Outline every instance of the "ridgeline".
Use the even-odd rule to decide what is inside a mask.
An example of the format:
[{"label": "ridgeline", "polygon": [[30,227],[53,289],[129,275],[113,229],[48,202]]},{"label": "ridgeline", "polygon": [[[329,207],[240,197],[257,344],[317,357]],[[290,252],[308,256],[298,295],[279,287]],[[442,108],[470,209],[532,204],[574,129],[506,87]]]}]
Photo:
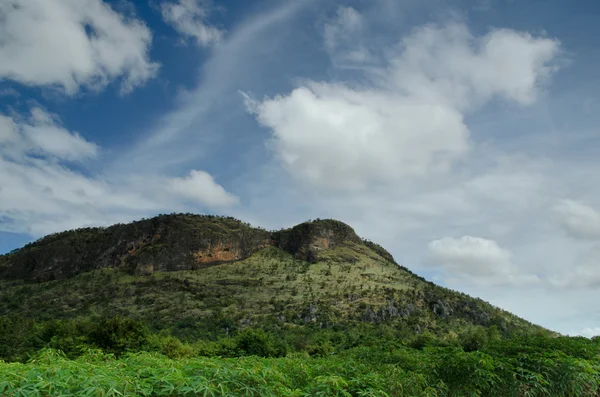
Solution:
[{"label": "ridgeline", "polygon": [[229,217],[172,214],[104,228],[88,228],[68,231],[47,236],[0,258],[0,315],[7,316],[17,313],[35,321],[119,316],[139,321],[154,330],[170,329],[182,335],[199,328],[217,334],[250,327],[310,326],[322,329],[358,324],[387,325],[409,337],[429,332],[442,338],[451,338],[472,327],[495,327],[503,335],[541,330],[537,326],[480,300],[433,284],[397,264],[391,254],[377,244],[359,238],[350,226],[336,220],[317,220],[303,223],[289,229],[270,232]]}]

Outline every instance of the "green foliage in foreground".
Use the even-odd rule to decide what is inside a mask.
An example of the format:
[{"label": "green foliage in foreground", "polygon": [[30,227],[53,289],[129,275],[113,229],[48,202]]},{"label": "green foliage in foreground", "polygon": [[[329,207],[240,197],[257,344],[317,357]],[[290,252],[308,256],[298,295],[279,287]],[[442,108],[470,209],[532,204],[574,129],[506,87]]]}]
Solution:
[{"label": "green foliage in foreground", "polygon": [[338,324],[330,328],[295,326],[280,328],[245,328],[225,335],[215,334],[207,338],[178,338],[176,329],[153,333],[142,323],[123,317],[99,318],[36,323],[26,318],[0,318],[0,396],[172,396],[491,396],[598,396],[600,380],[600,340],[577,337],[560,337],[548,332],[521,334],[504,340],[497,327],[472,327],[452,337],[425,332],[410,336],[401,329],[382,324]]},{"label": "green foliage in foreground", "polygon": [[402,346],[356,347],[337,354],[311,358],[307,353],[295,353],[279,358],[262,358],[255,356],[232,358],[210,357],[193,357],[174,360],[157,353],[127,353],[119,358],[91,349],[75,360],[68,359],[60,350],[44,349],[26,363],[0,363],[0,395],[9,397],[16,396],[218,396],[575,396],[598,396],[600,379],[600,364],[598,360],[598,343],[584,338],[557,338],[550,342],[548,338],[538,336],[490,343],[485,349],[468,352],[459,347],[425,347],[420,350]]}]

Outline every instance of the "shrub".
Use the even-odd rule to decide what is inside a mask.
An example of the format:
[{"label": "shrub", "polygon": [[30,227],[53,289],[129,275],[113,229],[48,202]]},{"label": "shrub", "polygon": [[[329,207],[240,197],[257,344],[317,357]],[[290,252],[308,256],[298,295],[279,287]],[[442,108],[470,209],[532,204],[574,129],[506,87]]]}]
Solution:
[{"label": "shrub", "polygon": [[261,330],[251,330],[247,329],[240,332],[235,339],[238,349],[242,355],[254,355],[264,357],[279,357],[287,355],[287,347],[281,343],[281,341],[276,339],[271,335]]},{"label": "shrub", "polygon": [[91,321],[91,328],[88,337],[89,343],[109,353],[120,355],[128,351],[139,351],[147,347],[147,340],[149,332],[144,325],[131,319],[117,316],[110,318],[102,318],[98,320]]}]

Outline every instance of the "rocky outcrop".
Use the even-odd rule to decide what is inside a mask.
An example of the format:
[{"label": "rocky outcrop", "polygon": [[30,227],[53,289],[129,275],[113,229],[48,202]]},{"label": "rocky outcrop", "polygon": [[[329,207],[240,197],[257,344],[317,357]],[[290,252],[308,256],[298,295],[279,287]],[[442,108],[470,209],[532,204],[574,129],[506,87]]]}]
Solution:
[{"label": "rocky outcrop", "polygon": [[124,268],[136,275],[142,276],[160,272],[195,269],[246,258],[258,250],[271,244],[270,232],[252,227],[232,218],[192,215],[165,215],[123,225],[116,225],[106,228],[95,228],[81,229],[50,235],[11,254],[0,257],[0,277],[26,279],[41,281],[67,278],[88,271],[101,268]]},{"label": "rocky outcrop", "polygon": [[325,250],[334,248],[347,242],[352,242],[360,245],[362,242],[351,227],[339,221],[329,220],[317,220],[300,224],[290,229],[280,231],[273,234],[273,244],[278,247],[292,254],[298,259],[304,260],[310,262],[316,262],[319,257],[319,253]]},{"label": "rocky outcrop", "polygon": [[188,214],[172,215],[163,215],[127,224],[119,224],[105,228],[85,228],[49,235],[14,252],[0,257],[0,278],[33,280],[39,282],[68,278],[81,273],[102,268],[122,268],[137,276],[147,276],[157,272],[163,272],[198,269],[223,263],[245,259],[264,247],[275,246],[293,255],[298,259],[316,263],[321,252],[346,244],[364,244],[375,252],[393,262],[391,255],[377,245],[361,240],[350,226],[336,220],[317,220],[303,223],[289,229],[273,232],[254,227],[230,217],[207,216]]},{"label": "rocky outcrop", "polygon": [[369,305],[366,305],[362,313],[361,318],[362,321],[376,323],[380,323],[400,318],[408,318],[413,312],[417,311],[416,307],[411,304],[406,305],[403,307],[399,307],[397,303],[391,298],[387,298],[387,303],[386,305],[375,308]]}]

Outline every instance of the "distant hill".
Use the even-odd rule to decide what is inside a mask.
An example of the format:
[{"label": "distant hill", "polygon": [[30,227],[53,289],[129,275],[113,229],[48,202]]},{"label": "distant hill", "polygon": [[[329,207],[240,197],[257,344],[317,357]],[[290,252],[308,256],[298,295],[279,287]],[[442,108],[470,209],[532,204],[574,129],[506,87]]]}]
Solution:
[{"label": "distant hill", "polygon": [[537,326],[481,300],[435,285],[396,263],[391,254],[377,244],[361,239],[350,226],[336,220],[318,220],[306,222],[289,229],[271,232],[228,217],[174,214],[103,228],[84,228],[50,235],[0,258],[0,315],[20,314],[38,320],[120,315],[143,321],[155,329],[206,325],[225,329],[251,326],[308,325],[325,329],[339,324],[387,324],[412,334],[430,331],[439,335],[455,334],[473,326],[496,326],[504,335],[539,330]]}]

